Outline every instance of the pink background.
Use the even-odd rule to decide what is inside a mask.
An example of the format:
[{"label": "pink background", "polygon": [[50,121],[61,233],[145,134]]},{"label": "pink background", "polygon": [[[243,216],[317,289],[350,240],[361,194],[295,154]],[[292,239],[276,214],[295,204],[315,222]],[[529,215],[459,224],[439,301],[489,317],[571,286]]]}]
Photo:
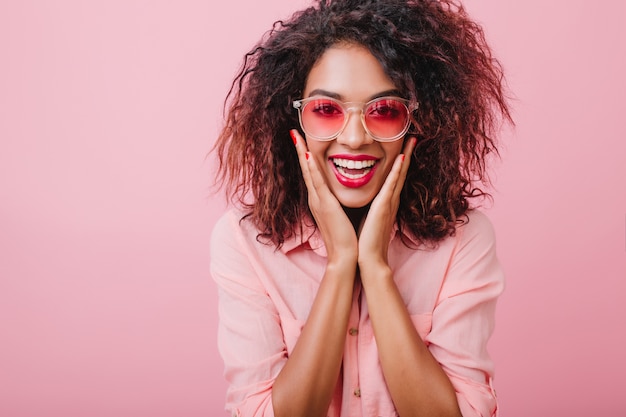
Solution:
[{"label": "pink background", "polygon": [[[106,1],[0,1],[0,415],[9,417],[88,416],[220,416],[225,388],[216,343],[216,290],[209,276],[208,240],[212,225],[225,208],[222,199],[209,194],[214,160],[204,158],[219,130],[222,101],[243,55],[271,23],[307,3],[303,0],[225,1],[217,8],[208,1],[122,0]],[[503,161],[495,166],[495,204],[488,211],[498,233],[498,251],[508,276],[508,288],[499,305],[497,329],[490,348],[497,362],[496,383],[504,416],[626,416],[625,376],[626,238],[625,25],[626,3],[620,0],[593,3],[580,0],[528,1],[466,0],[467,9],[486,27],[487,35],[506,68],[513,93],[517,130],[503,133]]]}]

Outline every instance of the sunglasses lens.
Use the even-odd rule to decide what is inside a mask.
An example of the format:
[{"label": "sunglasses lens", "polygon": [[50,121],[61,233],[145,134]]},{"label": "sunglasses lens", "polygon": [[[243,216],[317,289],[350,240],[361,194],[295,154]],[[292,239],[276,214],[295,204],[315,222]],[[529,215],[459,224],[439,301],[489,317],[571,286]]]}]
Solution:
[{"label": "sunglasses lens", "polygon": [[409,123],[409,117],[408,110],[404,103],[398,100],[387,98],[383,98],[372,103],[364,110],[365,122],[368,129],[374,137],[382,140],[396,138],[404,132]]},{"label": "sunglasses lens", "polygon": [[344,111],[340,104],[329,98],[317,98],[308,102],[302,109],[302,121],[303,129],[314,137],[321,138],[331,138],[339,133],[344,123]]}]

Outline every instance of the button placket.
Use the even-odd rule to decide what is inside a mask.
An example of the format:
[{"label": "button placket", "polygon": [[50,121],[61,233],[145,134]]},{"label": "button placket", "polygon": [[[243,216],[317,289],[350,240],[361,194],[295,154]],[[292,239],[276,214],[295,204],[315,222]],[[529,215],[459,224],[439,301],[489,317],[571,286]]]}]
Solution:
[{"label": "button placket", "polygon": [[357,281],[353,294],[351,311],[346,332],[346,342],[344,354],[344,364],[343,395],[342,412],[352,415],[362,415],[361,410],[362,406],[361,402],[360,393],[359,345],[361,336],[360,331],[360,304],[359,300],[361,293],[360,283]]}]

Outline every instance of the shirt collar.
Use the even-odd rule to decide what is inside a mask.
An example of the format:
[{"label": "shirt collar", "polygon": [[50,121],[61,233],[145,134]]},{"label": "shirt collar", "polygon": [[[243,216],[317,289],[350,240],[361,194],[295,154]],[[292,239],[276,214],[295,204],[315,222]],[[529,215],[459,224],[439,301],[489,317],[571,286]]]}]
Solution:
[{"label": "shirt collar", "polygon": [[307,246],[320,256],[326,257],[327,254],[320,231],[317,229],[313,220],[308,216],[302,220],[300,224],[296,229],[294,235],[284,241],[280,249],[283,253],[287,253],[301,246]]}]

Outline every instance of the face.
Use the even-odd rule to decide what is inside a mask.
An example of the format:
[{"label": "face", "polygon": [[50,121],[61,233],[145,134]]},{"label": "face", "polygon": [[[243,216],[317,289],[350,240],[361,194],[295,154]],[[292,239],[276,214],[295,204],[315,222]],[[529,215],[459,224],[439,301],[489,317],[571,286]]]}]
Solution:
[{"label": "face", "polygon": [[[308,149],[320,168],[331,191],[343,206],[351,208],[363,207],[370,203],[380,190],[397,156],[401,152],[403,145],[402,139],[391,142],[377,142],[367,132],[362,124],[359,112],[351,112],[344,130],[332,140],[320,141],[306,136]],[[340,44],[329,48],[320,58],[310,71],[305,86],[303,98],[320,95],[329,96],[344,102],[366,103],[375,98],[385,96],[399,96],[399,92],[378,61],[365,47],[353,44]]]}]

